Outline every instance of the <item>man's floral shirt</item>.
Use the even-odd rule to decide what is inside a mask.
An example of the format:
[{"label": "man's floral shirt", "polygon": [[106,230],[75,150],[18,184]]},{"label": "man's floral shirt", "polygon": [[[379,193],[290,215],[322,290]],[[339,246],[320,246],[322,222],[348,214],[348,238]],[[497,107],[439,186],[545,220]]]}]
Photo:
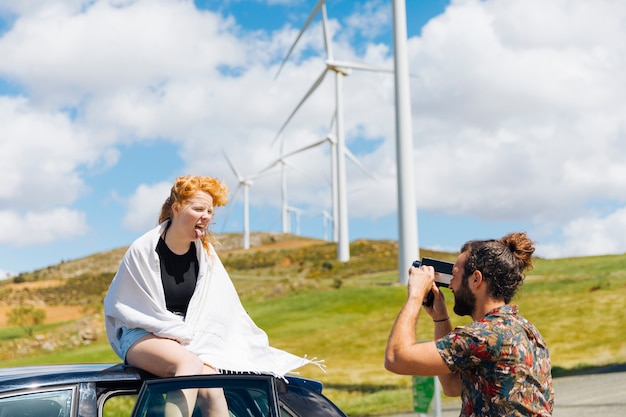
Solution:
[{"label": "man's floral shirt", "polygon": [[437,349],[451,371],[460,373],[462,382],[462,408],[460,416],[474,417],[483,416],[552,416],[554,393],[552,386],[551,367],[548,349],[538,330],[529,322],[517,314],[518,310],[516,306],[505,305],[491,311],[480,320],[456,329],[436,342]]}]

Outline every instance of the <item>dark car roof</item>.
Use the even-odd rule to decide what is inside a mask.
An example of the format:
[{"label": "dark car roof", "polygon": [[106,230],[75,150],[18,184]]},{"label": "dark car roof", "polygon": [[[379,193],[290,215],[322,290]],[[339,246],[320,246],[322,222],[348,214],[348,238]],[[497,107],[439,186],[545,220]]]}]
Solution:
[{"label": "dark car roof", "polygon": [[5,368],[0,368],[0,390],[4,391],[16,388],[23,388],[29,386],[36,386],[93,381],[140,381],[146,378],[150,378],[149,374],[141,372],[134,368],[124,366],[121,364],[56,364],[54,365],[45,365]]},{"label": "dark car roof", "polygon": [[[126,381],[130,383],[155,378],[154,376],[146,372],[121,364],[111,364],[100,363],[96,364],[65,364],[43,365],[7,368],[0,368],[0,391],[4,391],[31,386],[57,385],[67,383],[98,381],[99,382],[117,382]],[[291,376],[285,376],[290,384],[321,393],[322,385],[319,381]]]},{"label": "dark car roof", "polygon": [[42,365],[4,368],[0,368],[0,382],[10,380],[21,377],[41,376],[50,375],[57,375],[66,373],[75,374],[96,374],[115,365],[109,364],[60,364],[58,365]]}]

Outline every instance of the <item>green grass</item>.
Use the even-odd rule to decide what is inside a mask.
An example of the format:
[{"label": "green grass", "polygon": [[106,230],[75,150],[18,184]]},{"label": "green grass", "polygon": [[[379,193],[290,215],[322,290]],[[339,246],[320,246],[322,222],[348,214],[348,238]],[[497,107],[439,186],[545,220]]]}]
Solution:
[{"label": "green grass", "polygon": [[[5,328],[0,328],[0,340],[4,341],[9,340],[18,339],[22,337],[24,337],[24,330],[20,328],[16,327],[7,327]],[[35,331],[39,330],[36,326]]]},{"label": "green grass", "polygon": [[[265,266],[251,270],[235,269],[231,274],[247,310],[256,323],[267,332],[273,346],[298,354],[326,360],[326,374],[313,365],[299,369],[300,375],[323,380],[326,394],[351,416],[359,416],[411,411],[411,377],[395,375],[385,370],[383,364],[386,340],[394,320],[405,299],[406,288],[396,284],[398,277],[396,270],[380,270],[371,258],[366,264],[361,258],[395,257],[395,253],[382,243],[368,249],[362,242],[356,256],[346,265],[337,266],[328,257],[328,246],[321,245],[322,254],[317,259],[312,248],[307,249],[306,262],[287,252],[265,254],[256,261]],[[561,375],[577,369],[626,362],[626,343],[619,329],[626,328],[626,318],[622,312],[626,307],[626,255],[549,260],[539,260],[513,303],[519,305],[521,314],[536,325],[546,340],[550,349],[555,375]],[[105,341],[100,342],[68,351],[53,352],[3,362],[2,366],[67,362],[119,362]],[[433,323],[424,316],[418,327],[418,339],[432,339]],[[10,343],[19,337],[19,329],[0,329],[0,343]],[[466,324],[470,319],[452,316],[453,326]],[[246,263],[238,255],[230,260],[240,268]],[[454,258],[453,254],[422,254],[428,256]],[[450,292],[444,290],[451,310],[452,298]],[[314,267],[316,260],[319,265],[328,262],[326,267]],[[339,277],[332,275],[333,270],[340,271]]]},{"label": "green grass", "polygon": [[4,361],[1,363],[2,367],[24,366],[31,365],[40,365],[62,363],[117,363],[121,361],[112,350],[107,342],[101,342],[96,343],[67,351],[57,351],[30,357],[25,357],[13,360]]}]

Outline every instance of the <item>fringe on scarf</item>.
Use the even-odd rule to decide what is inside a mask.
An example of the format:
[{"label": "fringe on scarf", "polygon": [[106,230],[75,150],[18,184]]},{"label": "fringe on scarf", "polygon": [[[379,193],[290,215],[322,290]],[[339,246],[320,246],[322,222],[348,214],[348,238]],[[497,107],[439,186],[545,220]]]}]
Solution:
[{"label": "fringe on scarf", "polygon": [[[241,371],[237,370],[221,369],[217,368],[216,370],[219,374],[228,375],[270,375],[274,377],[282,380],[288,383],[288,381],[284,375],[273,372],[267,371],[253,370]],[[325,368],[326,368],[325,360],[314,357],[310,359],[307,358],[307,355],[304,355],[303,360],[306,362],[301,366],[309,365],[309,364],[317,366],[322,372],[327,373]],[[287,374],[300,375],[300,372],[291,371]]]}]

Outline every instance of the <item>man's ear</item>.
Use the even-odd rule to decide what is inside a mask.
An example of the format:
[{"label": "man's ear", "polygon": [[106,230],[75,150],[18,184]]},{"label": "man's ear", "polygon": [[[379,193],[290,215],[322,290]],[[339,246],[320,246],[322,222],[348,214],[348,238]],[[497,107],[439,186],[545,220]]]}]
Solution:
[{"label": "man's ear", "polygon": [[474,289],[478,288],[483,282],[483,278],[482,274],[479,270],[475,270],[471,276],[468,281],[469,281],[470,286]]}]

